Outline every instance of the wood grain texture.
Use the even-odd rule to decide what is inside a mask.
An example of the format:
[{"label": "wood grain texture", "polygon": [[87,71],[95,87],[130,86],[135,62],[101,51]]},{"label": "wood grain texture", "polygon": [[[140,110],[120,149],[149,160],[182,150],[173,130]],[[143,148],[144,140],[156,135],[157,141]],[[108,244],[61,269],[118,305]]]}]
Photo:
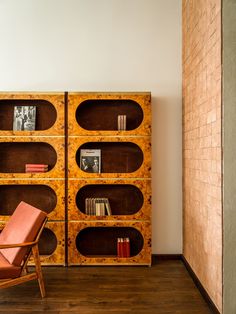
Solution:
[{"label": "wood grain texture", "polygon": [[[68,174],[69,178],[151,178],[151,143],[149,137],[104,137],[95,136],[85,137],[71,137],[70,135],[68,142],[68,158],[70,167],[68,169]],[[142,150],[143,154],[143,162],[140,167],[135,171],[128,173],[90,173],[82,171],[77,164],[75,156],[77,152],[81,145],[88,142],[93,143],[96,148],[96,142],[108,142],[123,143],[130,142],[135,144]]]},{"label": "wood grain texture", "polygon": [[[51,103],[55,109],[57,115],[56,120],[53,126],[46,130],[24,131],[16,131],[10,130],[8,131],[0,130],[0,136],[39,136],[44,135],[59,136],[57,135],[64,136],[64,106],[65,108],[64,99],[64,93],[16,93],[12,92],[10,93],[0,93],[0,100],[35,100],[37,104],[37,100],[45,100]],[[36,120],[37,118],[37,111],[36,113]]]},{"label": "wood grain texture", "polygon": [[[137,221],[139,222],[131,221],[69,221],[68,224],[68,261],[69,265],[151,265],[151,223],[147,221]],[[108,257],[92,257],[84,256],[77,250],[76,243],[76,238],[79,232],[85,228],[89,227],[118,227],[132,227],[136,229],[140,232],[143,237],[144,242],[143,247],[141,251],[138,255],[128,258]],[[103,240],[106,241],[106,239]]]},{"label": "wood grain texture", "polygon": [[[97,136],[114,135],[112,136],[123,135],[140,135],[138,136],[146,135],[150,136],[151,132],[151,95],[149,92],[131,93],[133,92],[127,93],[121,92],[105,93],[96,92],[86,93],[83,92],[79,93],[69,93],[68,102],[69,106],[68,117],[69,122],[68,127],[69,136],[73,135],[82,136],[89,136],[93,135]],[[102,99],[109,100],[107,99],[118,100],[133,100],[139,104],[143,111],[143,120],[140,126],[134,130],[126,131],[96,131],[86,130],[80,127],[75,118],[77,109],[83,101],[90,100],[104,100]]]},{"label": "wood grain texture", "polygon": [[[56,152],[57,160],[55,165],[50,171],[43,173],[0,173],[1,178],[15,178],[19,179],[20,178],[24,179],[29,178],[35,178],[39,179],[46,178],[65,178],[64,167],[65,169],[64,160],[64,151],[65,147],[64,141],[64,137],[35,137],[31,136],[19,137],[14,136],[10,137],[0,137],[0,143],[37,143],[39,142],[46,143],[52,146]],[[21,156],[14,155],[16,156],[11,156],[12,162]],[[46,159],[45,162],[46,164]]]},{"label": "wood grain texture", "polygon": [[[81,220],[79,221],[86,220],[111,220],[115,221],[120,220],[150,220],[151,214],[151,180],[125,179],[117,179],[111,180],[113,179],[108,180],[104,179],[100,180],[93,179],[89,180],[83,180],[69,179],[68,184],[68,219],[71,220]],[[87,215],[82,212],[81,211],[76,204],[76,195],[79,190],[87,185],[102,185],[106,186],[108,184],[117,185],[122,184],[129,185],[133,185],[139,189],[142,193],[144,198],[142,206],[138,212],[132,215],[114,215],[108,216],[108,215],[100,217],[101,216],[93,216]],[[96,189],[96,187],[93,188]]]},{"label": "wood grain texture", "polygon": [[172,261],[163,260],[157,262],[151,267],[74,267],[67,268],[61,267],[42,267],[46,291],[46,296],[42,301],[36,280],[20,286],[2,290],[1,292],[0,299],[0,313],[42,313],[65,314],[72,313],[95,314],[113,313],[116,314],[129,314],[133,313],[138,314],[210,314],[212,313],[207,304],[202,297],[193,282],[181,261],[176,260]]},{"label": "wood grain texture", "polygon": [[[65,199],[64,195],[65,183],[64,179],[60,180],[42,179],[36,179],[24,180],[20,179],[18,180],[0,180],[0,186],[13,185],[31,186],[36,185],[36,188],[34,193],[37,193],[37,185],[44,185],[50,188],[55,192],[56,196],[56,205],[53,210],[49,213],[48,214],[48,220],[64,220],[65,218]],[[0,215],[0,221],[4,221],[8,220],[10,216],[8,215]],[[22,199],[18,201],[20,202],[22,200],[29,202],[24,197],[24,191],[21,193],[18,192],[20,198],[22,194]],[[37,199],[36,201],[35,199],[35,203],[30,204],[42,210],[46,210],[45,209],[38,205],[37,207]],[[1,202],[0,204],[0,213],[5,210],[3,209]],[[16,207],[12,209],[12,213],[13,212]],[[38,198],[41,195],[37,195]],[[1,197],[4,198],[3,194]],[[25,196],[27,199],[27,194]],[[27,193],[27,189],[26,191],[25,193]]]}]

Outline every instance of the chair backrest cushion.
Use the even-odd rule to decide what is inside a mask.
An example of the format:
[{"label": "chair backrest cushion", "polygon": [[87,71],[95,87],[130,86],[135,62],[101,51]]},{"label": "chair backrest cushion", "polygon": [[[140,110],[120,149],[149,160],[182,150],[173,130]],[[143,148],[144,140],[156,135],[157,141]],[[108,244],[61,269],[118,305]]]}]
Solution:
[{"label": "chair backrest cushion", "polygon": [[[46,213],[22,201],[17,207],[4,228],[0,234],[0,244],[16,244],[26,242],[31,242],[35,240],[40,229],[46,217]],[[23,259],[28,250],[27,248],[10,248],[8,249],[1,249],[0,251],[3,256],[13,265],[20,266]]]}]

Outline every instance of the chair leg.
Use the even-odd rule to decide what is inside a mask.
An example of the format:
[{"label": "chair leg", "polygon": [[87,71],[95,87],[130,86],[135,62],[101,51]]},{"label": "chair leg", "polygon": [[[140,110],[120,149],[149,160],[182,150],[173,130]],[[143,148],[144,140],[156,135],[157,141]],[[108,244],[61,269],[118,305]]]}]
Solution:
[{"label": "chair leg", "polygon": [[42,298],[46,297],[45,296],[45,290],[43,278],[42,271],[41,267],[39,254],[38,245],[34,245],[36,246],[32,247],[32,252],[34,257],[36,272],[39,285]]}]

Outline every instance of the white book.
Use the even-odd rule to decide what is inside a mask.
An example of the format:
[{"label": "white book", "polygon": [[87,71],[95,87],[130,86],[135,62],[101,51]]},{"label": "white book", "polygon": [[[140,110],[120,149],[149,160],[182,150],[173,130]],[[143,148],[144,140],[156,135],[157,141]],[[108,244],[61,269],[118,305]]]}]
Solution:
[{"label": "white book", "polygon": [[80,167],[83,171],[91,173],[100,173],[101,171],[101,150],[99,149],[81,149],[80,152]]}]

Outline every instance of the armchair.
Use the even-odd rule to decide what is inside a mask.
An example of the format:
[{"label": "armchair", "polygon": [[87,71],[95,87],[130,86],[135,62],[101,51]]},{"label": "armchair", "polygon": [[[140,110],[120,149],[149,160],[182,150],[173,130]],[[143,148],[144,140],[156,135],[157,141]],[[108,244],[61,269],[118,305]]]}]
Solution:
[{"label": "armchair", "polygon": [[[0,234],[0,289],[5,288],[26,282],[27,281],[37,279],[38,281],[42,298],[45,296],[45,291],[42,273],[39,256],[38,244],[41,233],[46,223],[47,217],[46,213],[22,201],[17,207],[2,231]],[[30,273],[28,271],[27,264],[32,253],[35,264],[35,271]]]}]

